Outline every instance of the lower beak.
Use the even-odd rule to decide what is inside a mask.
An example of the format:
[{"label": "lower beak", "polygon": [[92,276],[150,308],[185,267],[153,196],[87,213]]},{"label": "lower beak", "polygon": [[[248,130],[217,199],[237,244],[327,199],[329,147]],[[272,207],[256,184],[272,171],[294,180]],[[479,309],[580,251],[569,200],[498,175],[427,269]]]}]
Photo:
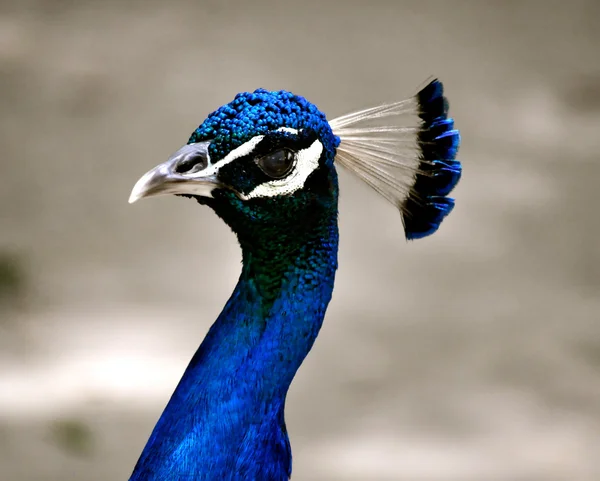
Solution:
[{"label": "lower beak", "polygon": [[188,144],[174,154],[165,162],[157,166],[142,176],[136,183],[129,198],[129,203],[133,203],[142,198],[146,197],[171,194],[187,194],[208,197],[212,197],[212,191],[219,186],[215,171],[211,167],[208,154],[208,141],[195,144]]}]

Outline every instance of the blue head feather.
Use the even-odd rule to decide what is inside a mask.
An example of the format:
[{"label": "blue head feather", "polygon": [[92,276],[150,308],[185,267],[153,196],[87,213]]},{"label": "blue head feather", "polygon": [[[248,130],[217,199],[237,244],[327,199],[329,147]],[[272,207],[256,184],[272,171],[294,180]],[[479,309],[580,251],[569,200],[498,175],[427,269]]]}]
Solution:
[{"label": "blue head feather", "polygon": [[[270,138],[261,143],[272,149],[272,143],[296,142],[296,146],[305,147],[317,140],[323,145],[323,152],[319,160],[319,169],[311,174],[303,187],[292,195],[253,199],[249,201],[242,200],[232,192],[246,194],[260,184],[271,180],[260,171],[252,158],[236,160],[219,171],[219,178],[233,189],[214,192],[214,199],[198,198],[201,203],[208,204],[236,233],[243,248],[245,242],[253,243],[275,235],[281,239],[292,236],[302,239],[308,223],[320,217],[314,213],[325,207],[328,213],[337,208],[338,180],[333,163],[340,140],[333,134],[325,115],[313,104],[302,97],[287,91],[270,91],[258,89],[251,93],[247,92],[236,95],[233,101],[217,109],[192,133],[189,143],[211,140],[209,151],[212,162],[217,162],[234,149],[260,135],[266,135]],[[295,130],[298,134],[290,134],[289,129]]]},{"label": "blue head feather", "polygon": [[237,94],[233,101],[221,107],[209,115],[205,121],[194,131],[189,140],[189,143],[212,139],[210,148],[211,158],[219,160],[232,150],[257,135],[261,135],[279,128],[284,127],[300,130],[309,130],[315,132],[326,148],[330,150],[333,155],[328,157],[331,162],[335,153],[335,149],[339,144],[339,138],[333,135],[325,115],[318,108],[303,97],[287,91],[270,91],[263,89],[258,89],[253,92],[245,92]]}]

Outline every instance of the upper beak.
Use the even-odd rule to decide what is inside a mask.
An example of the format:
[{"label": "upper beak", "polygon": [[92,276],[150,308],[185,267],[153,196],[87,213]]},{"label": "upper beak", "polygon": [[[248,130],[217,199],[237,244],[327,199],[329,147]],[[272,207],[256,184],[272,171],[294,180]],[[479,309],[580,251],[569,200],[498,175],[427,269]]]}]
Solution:
[{"label": "upper beak", "polygon": [[200,142],[186,145],[180,149],[165,162],[157,166],[142,176],[134,186],[129,199],[130,204],[144,197],[169,194],[189,194],[207,197],[212,197],[212,191],[220,185],[217,179],[216,171],[210,163],[208,152],[209,142]]}]

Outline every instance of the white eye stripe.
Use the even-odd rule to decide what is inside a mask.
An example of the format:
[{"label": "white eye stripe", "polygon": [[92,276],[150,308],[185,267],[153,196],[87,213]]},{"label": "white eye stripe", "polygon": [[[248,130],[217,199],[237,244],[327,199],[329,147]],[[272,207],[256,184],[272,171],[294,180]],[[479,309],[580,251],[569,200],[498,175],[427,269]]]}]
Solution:
[{"label": "white eye stripe", "polygon": [[[227,155],[217,162],[209,165],[209,166],[196,174],[186,175],[190,178],[198,178],[211,176],[217,174],[220,169],[221,168],[237,159],[245,156],[251,154],[258,144],[264,139],[265,135],[257,135],[228,153]],[[299,130],[287,127],[279,127],[276,131],[281,132],[285,132],[298,135]]]},{"label": "white eye stripe", "polygon": [[279,132],[284,132],[293,134],[297,135],[299,132],[299,130],[293,128],[287,127],[281,127],[276,130]]},{"label": "white eye stripe", "polygon": [[[296,153],[296,164],[293,170],[287,177],[266,182],[259,185],[246,195],[238,194],[242,200],[247,200],[252,198],[267,197],[271,197],[283,195],[289,195],[302,188],[307,179],[312,172],[318,168],[319,160],[323,150],[323,145],[319,140],[315,140],[308,148],[301,150]],[[198,178],[209,177],[217,175],[220,169],[226,165],[240,158],[251,154],[259,143],[265,138],[265,135],[257,135],[233,150],[220,160],[214,164],[210,164],[205,169],[193,174],[186,175],[187,178]],[[276,131],[298,134],[298,130],[286,127],[281,127]]]},{"label": "white eye stripe", "polygon": [[250,154],[265,136],[263,135],[259,135],[252,138],[248,141],[233,150],[220,160],[214,164],[210,164],[207,168],[195,174],[186,176],[192,178],[199,178],[212,176],[218,173],[221,168],[237,159]]},{"label": "white eye stripe", "polygon": [[323,145],[319,140],[315,140],[308,148],[298,151],[296,164],[292,172],[285,178],[262,183],[246,195],[239,195],[244,200],[262,197],[271,197],[283,195],[290,195],[303,187],[307,179],[312,172],[318,168],[319,162],[323,149]]}]

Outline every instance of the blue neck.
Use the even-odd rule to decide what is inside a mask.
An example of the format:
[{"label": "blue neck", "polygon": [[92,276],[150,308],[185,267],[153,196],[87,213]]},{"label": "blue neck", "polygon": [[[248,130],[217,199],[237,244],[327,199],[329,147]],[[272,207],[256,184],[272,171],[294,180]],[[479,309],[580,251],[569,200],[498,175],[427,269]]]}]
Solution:
[{"label": "blue neck", "polygon": [[291,472],[291,452],[283,415],[286,394],[294,375],[311,348],[321,326],[332,292],[337,261],[338,235],[336,214],[332,213],[331,218],[316,228],[298,243],[279,243],[270,251],[255,249],[241,240],[243,255],[243,270],[233,294],[192,359],[185,373],[152,433],[129,481],[202,480],[287,480]]}]

